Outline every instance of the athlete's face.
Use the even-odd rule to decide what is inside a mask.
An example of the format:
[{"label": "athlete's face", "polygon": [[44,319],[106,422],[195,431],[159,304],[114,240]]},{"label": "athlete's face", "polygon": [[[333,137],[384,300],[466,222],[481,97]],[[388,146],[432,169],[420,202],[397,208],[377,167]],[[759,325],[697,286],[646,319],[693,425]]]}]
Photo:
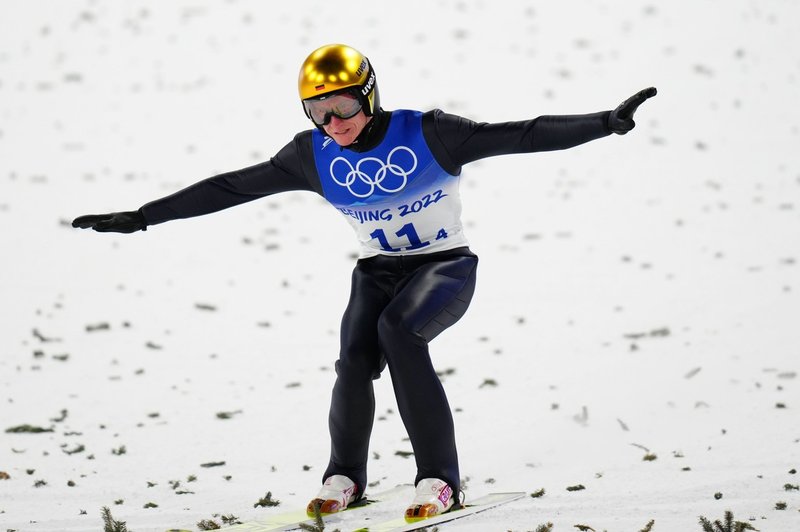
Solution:
[{"label": "athlete's face", "polygon": [[340,146],[347,146],[352,144],[373,117],[367,115],[362,111],[350,118],[344,119],[332,114],[330,122],[326,125],[322,126],[326,134],[330,137]]}]

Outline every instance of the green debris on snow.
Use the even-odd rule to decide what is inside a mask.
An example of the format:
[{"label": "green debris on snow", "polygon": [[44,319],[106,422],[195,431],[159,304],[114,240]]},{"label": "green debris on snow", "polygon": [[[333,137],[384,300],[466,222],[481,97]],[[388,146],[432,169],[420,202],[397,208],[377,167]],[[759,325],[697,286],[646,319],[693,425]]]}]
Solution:
[{"label": "green debris on snow", "polygon": [[[320,509],[320,505],[318,503],[314,508],[315,513],[314,520],[314,524],[311,525],[303,523],[299,524],[300,529],[309,532],[325,532],[325,527],[324,523]],[[341,532],[337,529],[332,532]]]},{"label": "green debris on snow", "polygon": [[642,532],[652,532],[653,527],[655,523],[655,520],[650,520],[644,528],[639,531]]},{"label": "green debris on snow", "polygon": [[739,521],[735,521],[732,512],[727,510],[724,515],[724,522],[720,520],[715,520],[713,523],[703,516],[699,516],[699,522],[704,532],[743,532],[749,530],[757,531],[758,530],[748,523]]},{"label": "green debris on snow", "polygon": [[101,511],[102,518],[104,523],[104,527],[103,532],[129,532],[125,522],[116,521],[112,516],[109,507],[103,507]]},{"label": "green debris on snow", "polygon": [[260,499],[254,504],[254,508],[257,507],[274,507],[280,505],[280,501],[273,499],[271,491],[264,496],[264,497]]},{"label": "green debris on snow", "polygon": [[46,433],[50,433],[54,432],[54,428],[45,428],[28,424],[24,424],[18,426],[7,428],[5,432],[8,433],[26,433],[31,434]]}]

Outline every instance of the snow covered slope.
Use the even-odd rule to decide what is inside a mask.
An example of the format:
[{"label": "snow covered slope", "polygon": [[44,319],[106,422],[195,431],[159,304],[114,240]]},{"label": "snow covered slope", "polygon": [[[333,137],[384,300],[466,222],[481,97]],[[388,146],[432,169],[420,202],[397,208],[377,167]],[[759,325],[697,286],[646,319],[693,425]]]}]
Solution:
[{"label": "snow covered slope", "polygon": [[[309,51],[327,42],[346,42],[365,52],[376,66],[384,108],[442,108],[483,122],[608,110],[635,91],[654,84],[660,93],[638,110],[636,130],[563,152],[488,159],[465,168],[462,188],[467,236],[481,259],[478,290],[467,317],[431,345],[454,409],[467,496],[515,490],[546,493],[445,526],[441,530],[529,531],[548,522],[565,532],[581,525],[611,532],[637,532],[654,519],[653,532],[699,531],[698,516],[720,519],[726,510],[764,532],[800,531],[800,387],[798,380],[800,293],[800,2],[773,0],[506,2],[475,1],[335,2],[46,0],[0,4],[0,473],[0,531],[101,531],[103,505],[135,532],[188,528],[219,513],[249,519],[305,504],[315,492],[328,457],[327,412],[341,314],[347,299],[356,242],[340,215],[312,193],[284,194],[199,219],[171,222],[131,236],[73,230],[68,224],[75,215],[132,209],[202,178],[265,160],[308,125],[296,96],[296,70]],[[370,469],[374,492],[413,480],[415,472],[387,374],[377,382],[378,410]],[[274,510],[253,507],[268,491],[283,504]],[[27,424],[52,431],[37,434],[5,432]]]}]

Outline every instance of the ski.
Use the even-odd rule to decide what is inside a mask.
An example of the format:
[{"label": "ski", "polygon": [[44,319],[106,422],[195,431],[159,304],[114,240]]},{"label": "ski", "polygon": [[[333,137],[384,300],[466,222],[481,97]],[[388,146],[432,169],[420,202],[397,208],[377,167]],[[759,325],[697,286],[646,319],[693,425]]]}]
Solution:
[{"label": "ski", "polygon": [[[267,516],[259,519],[238,524],[229,527],[225,527],[225,531],[246,532],[287,532],[301,530],[301,524],[313,526],[316,520],[307,516],[306,509],[285,512]],[[355,504],[349,506],[342,512],[323,517],[325,524],[335,525],[341,522],[353,512],[370,507],[388,501],[414,489],[412,485],[400,485],[394,488],[381,492],[372,497],[368,496]],[[192,532],[188,530],[173,528],[165,532]]]},{"label": "ski", "polygon": [[353,532],[409,532],[424,529],[434,525],[448,522],[488,510],[524,497],[525,492],[509,492],[505,493],[492,493],[476,499],[460,508],[434,517],[424,519],[410,524],[402,517],[380,523],[372,524],[366,527],[357,529]]}]

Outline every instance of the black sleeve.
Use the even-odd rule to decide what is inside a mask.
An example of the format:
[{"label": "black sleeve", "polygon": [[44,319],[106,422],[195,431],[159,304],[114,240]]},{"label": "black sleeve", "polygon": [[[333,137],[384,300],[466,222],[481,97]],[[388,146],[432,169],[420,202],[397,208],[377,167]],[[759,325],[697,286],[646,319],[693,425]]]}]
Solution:
[{"label": "black sleeve", "polygon": [[443,168],[454,175],[459,173],[462,165],[484,158],[498,155],[567,149],[611,134],[607,124],[609,111],[580,115],[545,115],[530,120],[498,123],[478,123],[462,117],[445,113],[438,109],[423,114],[423,133],[434,155]]},{"label": "black sleeve", "polygon": [[311,151],[311,133],[307,131],[299,134],[273,157],[269,160],[247,168],[217,175],[198,182],[168,196],[145,204],[140,210],[145,218],[147,225],[159,224],[171,220],[193,217],[215,212],[276,193],[297,190],[303,190],[320,192],[319,180],[314,169]]}]

